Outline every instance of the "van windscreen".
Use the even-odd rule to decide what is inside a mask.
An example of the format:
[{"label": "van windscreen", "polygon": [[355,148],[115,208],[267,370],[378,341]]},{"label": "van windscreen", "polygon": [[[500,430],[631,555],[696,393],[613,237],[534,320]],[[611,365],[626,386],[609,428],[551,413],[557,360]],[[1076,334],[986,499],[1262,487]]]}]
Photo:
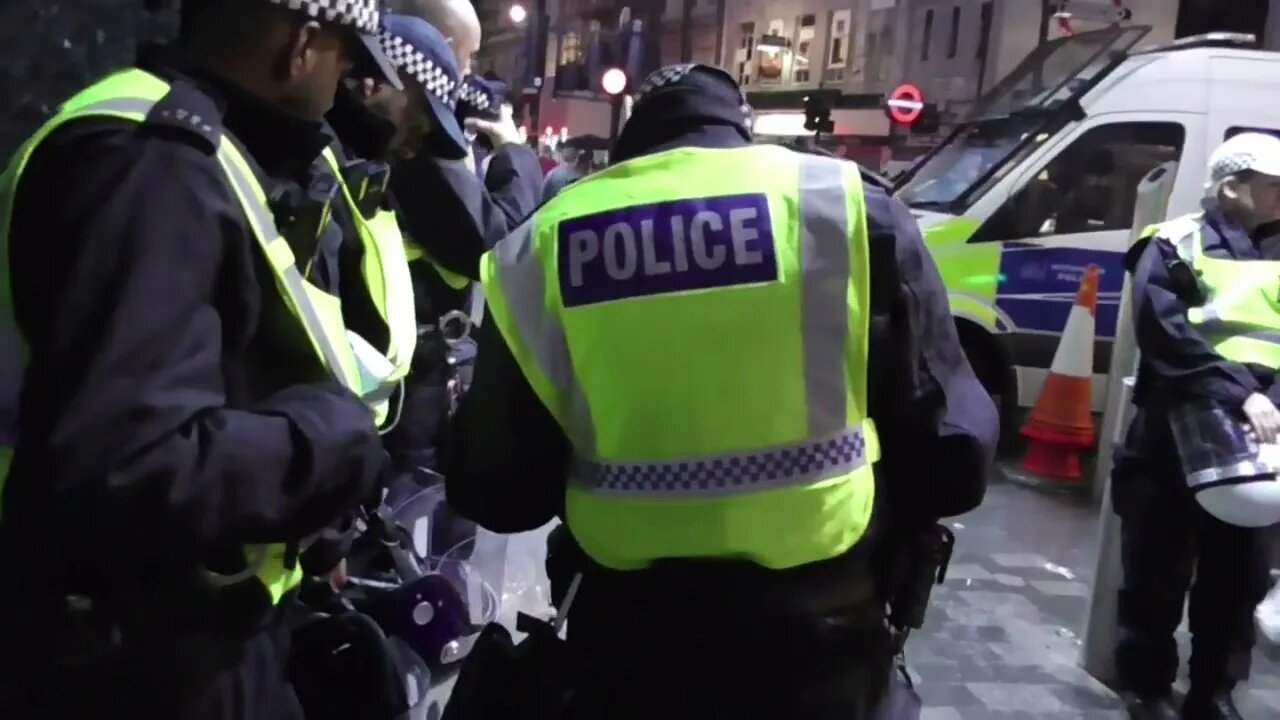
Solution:
[{"label": "van windscreen", "polygon": [[987,184],[1000,177],[1020,159],[1035,149],[1043,139],[1046,117],[1031,115],[1018,115],[1009,117],[987,120],[965,125],[946,143],[913,170],[908,181],[896,191],[898,198],[912,208],[961,213],[965,208],[957,205],[962,199],[980,196],[972,190],[979,183]]},{"label": "van windscreen", "polygon": [[1150,32],[1151,26],[1117,26],[1060,38],[1040,45],[988,92],[977,100],[969,117],[969,121],[1001,117],[1029,109],[1052,110],[1082,95],[1124,59],[1133,46]]}]

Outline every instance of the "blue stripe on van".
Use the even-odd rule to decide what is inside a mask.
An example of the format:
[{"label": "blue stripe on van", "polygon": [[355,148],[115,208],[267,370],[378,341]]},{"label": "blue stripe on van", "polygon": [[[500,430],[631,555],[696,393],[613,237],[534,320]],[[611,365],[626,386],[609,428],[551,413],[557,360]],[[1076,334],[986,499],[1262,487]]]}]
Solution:
[{"label": "blue stripe on van", "polygon": [[1046,247],[1019,243],[1006,243],[1001,258],[1000,276],[1002,280],[997,293],[997,305],[1009,318],[1018,330],[1058,333],[1063,331],[1086,267],[1091,264],[1097,264],[1101,270],[1096,331],[1099,338],[1114,337],[1119,301],[1124,282],[1123,253],[1073,248]]}]

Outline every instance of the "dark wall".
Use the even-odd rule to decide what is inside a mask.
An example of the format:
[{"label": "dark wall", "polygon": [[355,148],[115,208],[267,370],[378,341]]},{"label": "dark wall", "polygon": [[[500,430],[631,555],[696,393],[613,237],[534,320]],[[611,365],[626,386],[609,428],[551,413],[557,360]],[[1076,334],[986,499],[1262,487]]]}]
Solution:
[{"label": "dark wall", "polygon": [[1175,37],[1179,38],[1217,31],[1251,33],[1262,39],[1268,16],[1268,0],[1183,0],[1180,4],[1175,29]]},{"label": "dark wall", "polygon": [[165,34],[171,30],[172,17],[152,18],[142,10],[142,0],[0,0],[0,99],[0,167],[19,144],[48,117],[61,101],[108,71],[129,64],[141,39]]}]

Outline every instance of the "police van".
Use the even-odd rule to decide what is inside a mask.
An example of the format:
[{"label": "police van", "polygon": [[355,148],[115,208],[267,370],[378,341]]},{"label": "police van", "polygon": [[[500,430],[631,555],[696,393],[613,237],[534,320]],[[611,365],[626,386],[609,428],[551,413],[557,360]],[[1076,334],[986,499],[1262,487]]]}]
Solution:
[{"label": "police van", "polygon": [[1185,38],[1163,47],[1136,49],[1151,27],[1127,26],[1076,34],[1041,45],[975,104],[971,113],[947,138],[895,181],[896,195],[914,211],[948,291],[960,338],[978,376],[1000,406],[1007,437],[1021,408],[1033,404],[1046,376],[1086,267],[1092,264],[1101,268],[1093,364],[1094,410],[1102,410],[1124,274],[1122,260],[1130,236],[1138,184],[1148,172],[1165,163],[1177,163],[1167,217],[1196,211],[1202,198],[1208,154],[1226,138],[1245,129],[1280,133],[1280,54],[1257,50],[1253,36],[1221,33]]}]

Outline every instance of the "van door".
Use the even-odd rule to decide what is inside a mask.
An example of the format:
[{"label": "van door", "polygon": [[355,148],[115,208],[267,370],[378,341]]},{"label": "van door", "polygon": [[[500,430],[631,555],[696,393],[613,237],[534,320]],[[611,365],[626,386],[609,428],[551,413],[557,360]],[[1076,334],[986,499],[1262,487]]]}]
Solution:
[{"label": "van door", "polygon": [[1114,113],[1088,118],[1006,185],[1009,194],[972,236],[970,243],[1001,243],[1001,253],[997,305],[1009,322],[1009,330],[1001,338],[1017,371],[1019,403],[1025,406],[1034,403],[1051,363],[1086,268],[1095,263],[1101,270],[1094,359],[1096,409],[1101,409],[1123,277],[1122,259],[1129,240],[1138,183],[1155,166],[1180,159],[1189,135],[1199,142],[1202,124],[1201,116],[1160,113]]}]

